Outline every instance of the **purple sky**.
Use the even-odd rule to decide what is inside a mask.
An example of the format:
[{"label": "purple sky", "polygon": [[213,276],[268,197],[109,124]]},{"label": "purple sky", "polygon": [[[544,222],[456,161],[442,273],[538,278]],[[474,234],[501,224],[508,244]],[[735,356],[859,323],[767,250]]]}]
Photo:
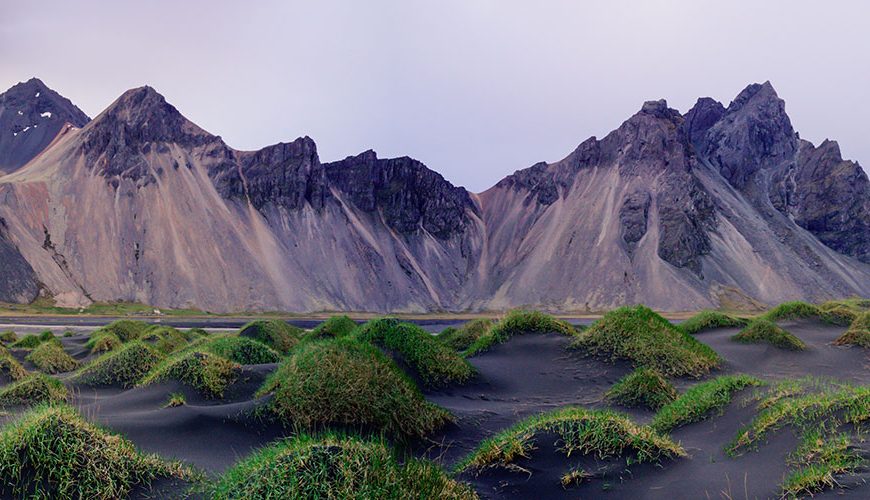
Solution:
[{"label": "purple sky", "polygon": [[870,37],[866,36],[870,7],[862,1],[651,1],[619,2],[468,0],[408,1],[141,1],[4,1],[0,10],[0,88],[37,76],[94,117],[126,89],[149,83],[190,119],[240,149],[254,149],[307,134],[317,142],[322,161],[336,160],[372,147],[383,157],[405,155],[418,158],[453,182],[480,192],[511,172],[539,161],[558,161],[590,135],[603,136],[640,108],[644,100],[666,98],[671,106],[685,112],[699,96],[711,96],[727,104],[746,84],[770,80],[786,103],[795,128],[808,140],[837,139],[845,156],[870,165],[870,98]]}]

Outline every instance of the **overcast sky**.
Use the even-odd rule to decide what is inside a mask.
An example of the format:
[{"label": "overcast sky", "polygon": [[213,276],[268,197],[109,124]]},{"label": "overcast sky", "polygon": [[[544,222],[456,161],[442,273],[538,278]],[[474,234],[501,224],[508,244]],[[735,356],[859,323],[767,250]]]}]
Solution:
[{"label": "overcast sky", "polygon": [[699,96],[711,96],[726,104],[749,83],[770,80],[787,105],[787,110],[801,136],[816,143],[825,138],[838,139],[845,157],[870,165],[870,38],[867,33],[870,5],[860,1],[648,1],[620,2],[468,0],[324,1],[16,1],[0,0],[0,90],[36,75],[94,117],[126,89],[149,83],[190,119],[238,149],[254,149],[307,134],[317,142],[321,160],[326,162],[374,148],[382,157],[408,155],[421,160],[453,182],[475,191],[485,190],[507,174],[540,161],[557,161],[590,135],[603,136],[639,109],[644,100],[663,98],[684,113]]}]

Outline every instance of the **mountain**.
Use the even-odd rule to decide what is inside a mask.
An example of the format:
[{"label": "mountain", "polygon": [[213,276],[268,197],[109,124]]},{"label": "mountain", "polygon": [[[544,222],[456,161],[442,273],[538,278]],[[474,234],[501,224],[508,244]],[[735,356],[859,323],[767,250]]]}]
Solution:
[{"label": "mountain", "polygon": [[652,101],[605,138],[588,138],[563,160],[518,171],[481,194],[469,193],[410,157],[382,159],[371,150],[336,162],[321,163],[314,141],[307,137],[253,151],[239,151],[189,121],[150,86],[129,90],[87,125],[63,127],[50,145],[23,168],[0,179],[0,253],[15,271],[0,279],[0,300],[29,301],[39,290],[67,307],[98,301],[135,301],[162,307],[197,307],[213,311],[266,310],[312,311],[327,310],[405,311],[484,310],[528,306],[567,311],[592,310],[641,301],[660,309],[679,310],[870,294],[868,179],[858,164],[842,160],[836,144],[828,141],[816,147],[797,136],[774,89],[767,83],[748,87],[728,107],[704,97],[684,116],[661,101]]},{"label": "mountain", "polygon": [[70,124],[76,127],[82,127],[89,121],[88,117],[67,99],[50,89],[40,79],[32,78],[26,82],[19,83],[0,95],[0,173],[8,173],[17,170],[46,148],[57,135],[65,124]]}]

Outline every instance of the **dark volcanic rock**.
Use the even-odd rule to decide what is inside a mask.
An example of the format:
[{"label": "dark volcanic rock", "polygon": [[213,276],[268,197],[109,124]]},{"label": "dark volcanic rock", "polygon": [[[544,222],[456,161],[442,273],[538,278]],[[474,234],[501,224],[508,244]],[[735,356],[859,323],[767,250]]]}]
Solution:
[{"label": "dark volcanic rock", "polygon": [[423,163],[408,157],[389,159],[379,159],[374,151],[369,150],[359,155],[325,165],[327,177],[331,186],[345,194],[356,207],[366,212],[380,211],[388,226],[403,234],[415,233],[420,227],[441,239],[448,239],[455,234],[462,232],[469,222],[466,210],[477,211],[466,189],[454,186],[437,173],[427,168]]},{"label": "dark volcanic rock", "polygon": [[686,267],[701,277],[702,272],[700,258],[710,251],[710,240],[708,232],[715,227],[715,215],[714,206],[708,194],[690,171],[674,172],[664,177],[659,186],[656,201],[659,218],[659,235],[658,255],[667,262],[677,267]]},{"label": "dark volcanic rock", "polygon": [[0,95],[0,171],[8,173],[15,171],[41,152],[57,135],[66,122],[78,127],[82,127],[89,121],[88,117],[67,99],[47,87],[43,82],[35,77],[26,82],[17,84],[4,93]]},{"label": "dark volcanic rock", "polygon": [[855,257],[864,262],[870,262],[870,183],[868,177],[859,164],[842,159],[838,144],[834,141],[824,140],[817,149],[809,141],[801,141],[797,161],[788,168],[775,173],[770,183],[770,201],[779,211],[791,217],[797,224],[811,232],[829,247],[841,253]]},{"label": "dark volcanic rock", "polygon": [[619,212],[621,227],[621,234],[623,239],[628,245],[631,250],[647,231],[647,222],[651,198],[650,193],[643,191],[637,191],[627,196],[624,200]]},{"label": "dark volcanic rock", "polygon": [[559,190],[556,178],[552,174],[548,169],[548,164],[544,162],[540,162],[528,168],[518,171],[499,182],[496,186],[513,188],[515,190],[527,190],[529,193],[524,203],[528,204],[534,201],[542,205],[549,205],[556,201],[559,197]]},{"label": "dark volcanic rock", "polygon": [[29,303],[35,299],[39,290],[37,278],[31,266],[21,254],[18,249],[8,236],[8,230],[6,221],[0,217],[0,302]]},{"label": "dark volcanic rock", "polygon": [[691,144],[695,145],[702,144],[705,136],[709,129],[722,118],[725,112],[725,108],[720,102],[708,97],[698,98],[696,103],[684,116],[683,129]]}]

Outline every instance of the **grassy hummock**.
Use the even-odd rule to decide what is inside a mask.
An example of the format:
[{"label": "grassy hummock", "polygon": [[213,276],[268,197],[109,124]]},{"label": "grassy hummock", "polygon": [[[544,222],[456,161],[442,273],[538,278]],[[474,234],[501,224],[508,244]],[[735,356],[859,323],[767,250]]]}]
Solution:
[{"label": "grassy hummock", "polygon": [[246,337],[234,336],[215,337],[211,338],[202,345],[202,349],[232,361],[241,365],[248,365],[279,362],[280,358],[279,354],[264,344]]},{"label": "grassy hummock", "polygon": [[32,352],[27,355],[25,359],[37,367],[40,371],[51,374],[73,371],[78,367],[79,363],[73,358],[60,346],[51,342],[45,342],[36,347]]},{"label": "grassy hummock", "polygon": [[465,383],[477,373],[470,364],[453,350],[437,341],[433,336],[418,326],[408,323],[402,323],[393,318],[383,318],[370,321],[360,327],[355,335],[359,340],[376,344],[398,355],[417,375],[423,384],[429,387],[439,387],[455,383]]},{"label": "grassy hummock", "polygon": [[316,326],[306,337],[311,338],[343,337],[349,335],[352,331],[358,327],[357,323],[344,314],[339,316],[333,316]]},{"label": "grassy hummock", "polygon": [[64,405],[37,407],[24,414],[21,418],[5,427],[0,435],[0,494],[5,497],[64,498],[82,498],[105,499],[126,497],[134,487],[147,484],[159,477],[190,478],[190,472],[180,464],[166,462],[154,455],[141,454],[128,440],[87,423],[74,409]]},{"label": "grassy hummock", "polygon": [[114,333],[104,330],[96,330],[91,335],[85,345],[92,353],[101,353],[110,351],[118,348],[123,344],[119,338]]},{"label": "grassy hummock", "polygon": [[664,375],[700,377],[719,365],[721,360],[717,353],[707,346],[681,330],[647,307],[641,305],[633,307],[622,307],[609,312],[581,333],[571,347],[585,349],[592,354],[608,356],[612,359],[626,359],[632,361],[636,366],[652,368]]},{"label": "grassy hummock", "polygon": [[139,338],[143,333],[152,326],[147,323],[142,321],[132,320],[117,320],[99,329],[101,330],[112,333],[117,336],[120,341],[125,343]]},{"label": "grassy hummock", "polygon": [[28,334],[8,346],[11,348],[20,349],[32,349],[40,345],[43,341],[41,336],[33,334]]},{"label": "grassy hummock", "polygon": [[716,311],[705,310],[698,313],[677,325],[681,330],[689,334],[695,334],[701,331],[710,329],[734,327],[743,327],[747,325],[748,321],[744,319]]},{"label": "grassy hummock", "polygon": [[676,399],[678,394],[674,386],[656,371],[646,368],[639,368],[616,383],[605,395],[607,399],[617,404],[627,407],[643,407],[653,410],[657,410]]},{"label": "grassy hummock", "polygon": [[68,392],[65,386],[56,378],[40,373],[33,373],[13,383],[0,388],[0,405],[4,406],[19,405],[33,405],[44,402],[59,402],[67,400]]},{"label": "grassy hummock", "polygon": [[0,375],[8,377],[9,380],[13,381],[20,380],[28,375],[27,371],[8,351],[0,352]]},{"label": "grassy hummock", "polygon": [[761,380],[743,374],[723,376],[695,385],[675,400],[661,408],[652,419],[651,427],[659,432],[666,433],[677,427],[705,419],[715,411],[722,411],[731,401],[735,393],[748,387],[762,384]]},{"label": "grassy hummock", "polygon": [[138,339],[150,345],[163,354],[169,354],[187,345],[189,339],[184,333],[170,326],[159,326],[155,327],[151,327],[147,329],[139,335]]},{"label": "grassy hummock", "polygon": [[816,318],[821,316],[821,309],[816,305],[800,301],[791,301],[782,303],[762,314],[760,318],[773,322],[784,320],[812,318]]},{"label": "grassy hummock", "polygon": [[12,343],[18,340],[17,334],[13,331],[9,330],[0,333],[0,342],[7,344]]},{"label": "grassy hummock", "polygon": [[638,462],[657,462],[666,458],[685,456],[685,451],[676,443],[646,426],[638,425],[622,414],[608,410],[590,410],[579,407],[568,407],[528,418],[481,443],[478,448],[456,466],[457,471],[479,471],[490,467],[509,466],[519,457],[528,457],[535,444],[535,435],[554,432],[558,436],[561,449],[568,457],[573,453],[592,454],[601,459],[631,453],[630,460]]},{"label": "grassy hummock", "polygon": [[300,345],[265,382],[258,392],[258,396],[273,393],[268,409],[273,415],[285,423],[309,429],[314,429],[332,425],[382,432],[389,436],[401,438],[423,437],[442,426],[451,419],[449,413],[424,399],[418,388],[397,366],[374,346],[348,338],[313,341]]},{"label": "grassy hummock", "polygon": [[236,381],[240,372],[240,366],[236,363],[217,355],[198,349],[192,351],[180,352],[163,360],[155,367],[141,380],[140,385],[146,385],[165,380],[177,380],[193,388],[205,397],[214,398],[222,398],[226,388]]},{"label": "grassy hummock", "polygon": [[488,333],[493,325],[493,320],[482,318],[467,322],[459,328],[450,327],[441,332],[436,338],[449,347],[457,351],[465,351],[480,338]]},{"label": "grassy hummock", "polygon": [[513,310],[491,327],[486,333],[479,337],[463,352],[463,356],[468,357],[486,351],[518,334],[534,334],[557,333],[569,336],[575,335],[576,331],[569,323],[538,311],[531,311]]},{"label": "grassy hummock", "polygon": [[858,314],[846,332],[833,342],[836,345],[852,345],[866,348],[870,348],[870,311]]},{"label": "grassy hummock", "polygon": [[764,319],[756,319],[732,338],[732,340],[745,343],[766,343],[778,348],[790,350],[805,350],[807,346],[802,340],[777,325],[771,321]]},{"label": "grassy hummock", "polygon": [[452,479],[436,464],[422,459],[399,460],[384,441],[329,435],[318,437],[299,435],[263,448],[237,464],[227,471],[211,489],[208,497],[222,500],[256,498],[317,498],[330,499],[353,498],[389,498],[476,499],[477,495],[470,487]]},{"label": "grassy hummock", "polygon": [[240,329],[239,336],[246,337],[262,342],[283,355],[288,354],[298,343],[303,336],[304,331],[281,320],[256,320],[247,324]]},{"label": "grassy hummock", "polygon": [[823,428],[806,433],[799,448],[789,456],[788,460],[791,470],[782,485],[782,497],[796,498],[816,493],[825,489],[833,488],[838,485],[834,475],[855,472],[864,465],[865,461],[857,449],[851,445],[851,441],[848,435],[842,434],[830,435]]},{"label": "grassy hummock", "polygon": [[92,386],[118,386],[129,388],[134,386],[161,361],[163,355],[148,345],[139,341],[131,341],[119,349],[104,354],[83,368],[71,379],[75,382]]}]

